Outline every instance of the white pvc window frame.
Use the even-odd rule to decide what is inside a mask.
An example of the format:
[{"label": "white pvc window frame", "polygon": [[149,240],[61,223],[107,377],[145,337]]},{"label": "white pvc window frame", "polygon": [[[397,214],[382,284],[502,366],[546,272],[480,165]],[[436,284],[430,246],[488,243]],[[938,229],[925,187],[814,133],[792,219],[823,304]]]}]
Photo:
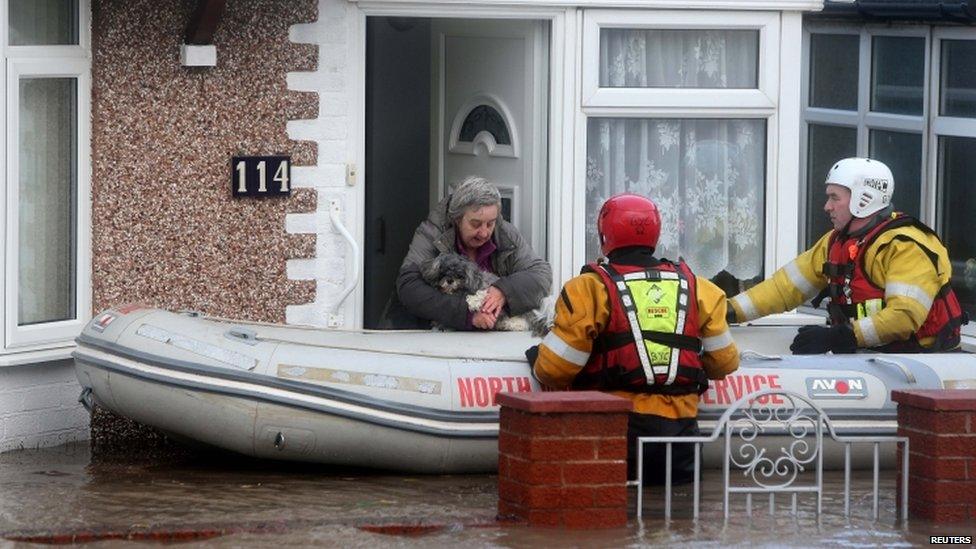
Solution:
[{"label": "white pvc window frame", "polygon": [[[781,40],[800,40],[802,25],[801,14],[744,11],[670,12],[662,11],[586,10],[583,16],[581,102],[576,121],[575,181],[573,218],[576,222],[573,237],[573,262],[580,265],[585,259],[585,176],[587,124],[589,117],[709,119],[763,119],[766,124],[766,162],[764,251],[764,277],[768,278],[777,269],[794,258],[798,232],[795,197],[799,191],[798,174],[799,74],[800,50],[793,48],[781,48]],[[696,89],[595,88],[599,75],[599,30],[605,28],[760,29],[759,89]],[[745,94],[752,97],[752,107],[741,101]],[[673,26],[664,28],[662,21]],[[636,25],[643,20],[646,26]]]},{"label": "white pvc window frame", "polygon": [[[927,133],[927,138],[931,148],[925,172],[929,180],[935,182],[932,192],[925,196],[925,205],[931,218],[935,223],[939,222],[938,202],[941,189],[939,178],[939,137],[947,137],[976,138],[976,118],[968,118],[945,116],[939,115],[940,82],[942,40],[967,40],[976,42],[976,36],[970,28],[934,28],[932,32],[931,45],[931,69],[928,74],[930,85],[927,106],[930,117],[929,131]],[[969,325],[963,326],[961,331],[964,335],[976,338],[976,322],[971,321]]]},{"label": "white pvc window frame", "polygon": [[[583,23],[582,80],[583,107],[639,107],[651,105],[665,105],[677,109],[709,106],[727,109],[775,109],[778,102],[779,36],[780,13],[773,12],[725,11],[611,10],[586,10]],[[753,89],[679,88],[606,88],[599,85],[600,35],[602,29],[650,30],[655,29],[682,30],[753,30],[759,32],[757,70],[757,87]]]},{"label": "white pvc window frame", "polygon": [[[4,49],[3,92],[3,148],[6,155],[5,188],[2,194],[3,206],[0,210],[5,236],[4,266],[2,270],[4,297],[4,327],[0,354],[39,351],[38,360],[56,357],[49,351],[73,347],[73,340],[91,317],[91,230],[90,121],[91,89],[90,0],[78,0],[78,44],[50,46],[7,46],[8,23],[7,2],[3,1],[0,7],[0,44]],[[21,78],[76,78],[77,138],[75,155],[77,175],[75,205],[76,216],[75,237],[75,317],[71,319],[20,326],[18,322],[18,287],[19,145],[19,85]],[[0,358],[0,365],[26,362]]]},{"label": "white pvc window frame", "polygon": [[[800,211],[802,216],[801,237],[797,244],[797,252],[802,251],[805,240],[811,235],[806,235],[806,218],[809,207],[806,198],[806,184],[816,185],[808,172],[809,146],[809,128],[810,124],[857,129],[856,156],[869,156],[870,132],[874,130],[902,132],[920,135],[922,140],[920,195],[922,202],[920,213],[923,222],[931,223],[934,218],[934,195],[926,167],[929,163],[929,137],[927,129],[929,114],[931,74],[932,40],[927,26],[886,26],[839,24],[808,24],[803,25],[803,67],[801,89],[802,123],[800,135],[801,175]],[[925,39],[924,59],[923,112],[918,116],[870,111],[873,38],[877,36],[890,37],[920,37]],[[811,63],[810,57],[811,53],[810,43],[812,34],[840,34],[855,35],[859,37],[857,111],[811,107],[809,91]]]}]

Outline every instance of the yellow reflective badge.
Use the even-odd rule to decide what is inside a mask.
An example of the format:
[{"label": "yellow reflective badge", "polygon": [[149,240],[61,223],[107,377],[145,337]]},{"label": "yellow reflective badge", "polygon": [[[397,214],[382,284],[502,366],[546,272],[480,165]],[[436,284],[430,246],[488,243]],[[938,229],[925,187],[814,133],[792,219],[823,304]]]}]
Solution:
[{"label": "yellow reflective badge", "polygon": [[878,298],[876,299],[871,299],[861,303],[858,303],[856,307],[857,311],[857,318],[860,319],[868,317],[877,314],[883,309],[884,305],[883,299]]},{"label": "yellow reflective badge", "polygon": [[[626,283],[635,301],[635,306],[640,330],[670,333],[676,333],[677,329],[678,307],[678,298],[680,291],[680,282],[676,280],[633,280]],[[646,340],[644,342],[651,365],[667,365],[671,363],[673,349],[669,346]]]}]

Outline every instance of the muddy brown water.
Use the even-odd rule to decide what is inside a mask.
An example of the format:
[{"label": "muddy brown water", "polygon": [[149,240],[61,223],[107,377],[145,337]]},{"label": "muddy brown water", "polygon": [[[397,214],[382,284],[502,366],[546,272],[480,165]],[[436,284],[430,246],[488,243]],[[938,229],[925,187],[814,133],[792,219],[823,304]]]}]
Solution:
[{"label": "muddy brown water", "polygon": [[471,547],[633,547],[687,543],[718,547],[846,546],[851,547],[928,545],[930,535],[976,535],[976,524],[940,526],[913,519],[905,523],[897,520],[893,475],[882,472],[880,519],[873,521],[870,472],[855,472],[852,518],[843,517],[842,478],[834,472],[828,476],[823,513],[817,518],[813,497],[800,498],[797,515],[791,514],[787,498],[777,502],[775,515],[769,516],[767,498],[756,498],[751,517],[746,512],[744,497],[734,501],[730,521],[723,520],[719,471],[705,472],[702,518],[692,521],[688,488],[676,488],[673,521],[662,519],[663,497],[658,490],[647,490],[644,520],[633,519],[635,498],[631,493],[631,520],[626,528],[599,531],[569,532],[495,523],[496,479],[495,475],[409,476],[245,460],[227,454],[168,464],[92,462],[86,445],[72,445],[49,449],[16,451],[0,454],[0,548],[73,541],[94,547],[170,543],[231,547],[368,547],[380,546]]}]

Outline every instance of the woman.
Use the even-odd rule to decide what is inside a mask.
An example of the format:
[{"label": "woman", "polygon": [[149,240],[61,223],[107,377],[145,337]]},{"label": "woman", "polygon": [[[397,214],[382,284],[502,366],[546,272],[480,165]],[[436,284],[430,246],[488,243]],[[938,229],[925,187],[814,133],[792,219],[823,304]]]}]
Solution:
[{"label": "woman", "polygon": [[[519,315],[538,307],[551,286],[552,274],[549,264],[537,256],[515,227],[500,217],[501,198],[498,189],[484,178],[471,176],[461,182],[451,195],[442,200],[430,213],[428,219],[417,228],[396,280],[397,292],[400,302],[414,316],[457,330],[492,329],[503,308],[509,315]],[[419,267],[426,261],[447,252],[466,256],[484,270],[500,277],[492,286],[481,310],[469,312],[464,296],[443,294],[423,280]]]}]

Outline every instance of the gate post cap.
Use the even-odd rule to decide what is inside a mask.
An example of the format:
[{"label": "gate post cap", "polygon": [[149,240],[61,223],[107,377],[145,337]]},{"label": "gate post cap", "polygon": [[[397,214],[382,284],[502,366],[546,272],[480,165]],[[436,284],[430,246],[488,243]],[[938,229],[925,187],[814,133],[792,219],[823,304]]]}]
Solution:
[{"label": "gate post cap", "polygon": [[894,390],[891,395],[892,400],[902,405],[930,410],[976,411],[976,389],[946,389],[942,390]]},{"label": "gate post cap", "polygon": [[551,392],[513,393],[509,392],[499,392],[497,396],[497,403],[502,406],[533,413],[614,413],[631,412],[633,405],[632,400],[597,391],[555,391]]}]

